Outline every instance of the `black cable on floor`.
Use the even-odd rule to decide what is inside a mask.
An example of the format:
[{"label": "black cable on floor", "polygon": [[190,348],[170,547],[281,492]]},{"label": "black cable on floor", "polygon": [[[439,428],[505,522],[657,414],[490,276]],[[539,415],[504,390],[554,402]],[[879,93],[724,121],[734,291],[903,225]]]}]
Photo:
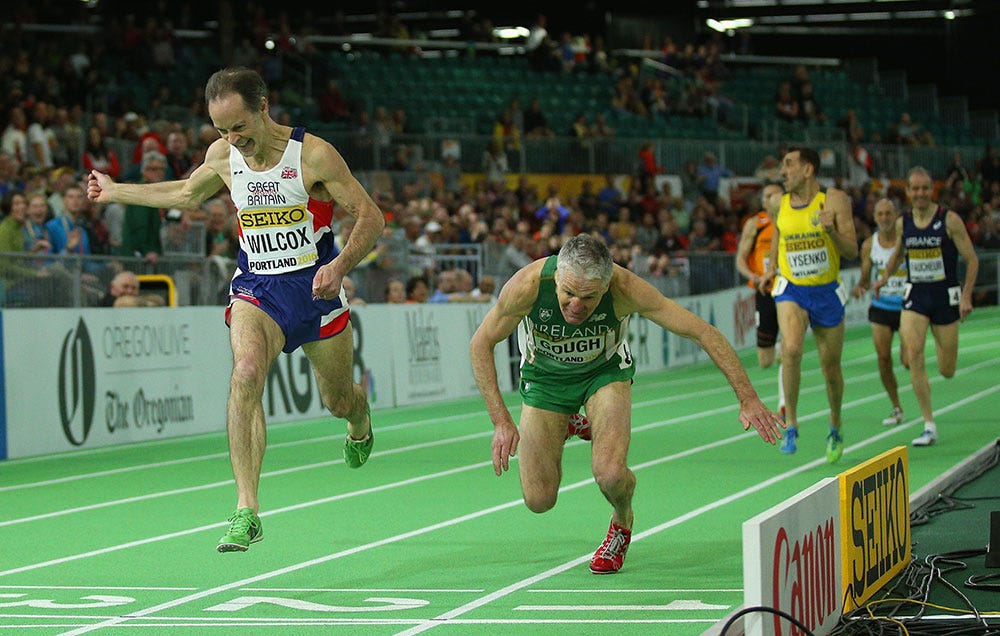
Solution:
[{"label": "black cable on floor", "polygon": [[733,615],[724,625],[719,636],[726,636],[728,629],[740,618],[745,615],[758,612],[770,613],[785,619],[800,629],[805,636],[814,636],[813,632],[801,622],[793,616],[781,610],[765,606],[752,606],[740,610]]}]

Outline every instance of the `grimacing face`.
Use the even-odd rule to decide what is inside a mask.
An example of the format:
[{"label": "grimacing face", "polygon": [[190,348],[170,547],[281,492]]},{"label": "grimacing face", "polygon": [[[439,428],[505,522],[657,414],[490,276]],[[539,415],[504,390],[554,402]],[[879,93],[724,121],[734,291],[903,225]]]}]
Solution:
[{"label": "grimacing face", "polygon": [[571,324],[583,324],[593,313],[610,284],[597,279],[587,279],[570,270],[557,268],[555,275],[556,291],[559,306],[565,320]]},{"label": "grimacing face", "polygon": [[227,93],[216,99],[212,100],[208,105],[209,114],[216,129],[223,138],[234,147],[245,157],[252,157],[262,151],[261,140],[264,131],[263,114],[267,102],[262,102],[260,110],[255,112],[248,109],[240,95],[236,93]]}]

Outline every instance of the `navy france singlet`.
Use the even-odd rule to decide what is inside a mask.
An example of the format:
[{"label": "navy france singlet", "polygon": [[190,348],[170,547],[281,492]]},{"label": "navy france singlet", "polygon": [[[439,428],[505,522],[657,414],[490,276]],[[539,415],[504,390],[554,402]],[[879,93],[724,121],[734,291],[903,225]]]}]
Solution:
[{"label": "navy france singlet", "polygon": [[911,210],[904,213],[903,220],[903,245],[906,250],[908,281],[913,284],[922,284],[943,287],[958,286],[957,269],[957,248],[947,232],[946,219],[947,210],[939,205],[930,223],[924,228],[917,227]]}]

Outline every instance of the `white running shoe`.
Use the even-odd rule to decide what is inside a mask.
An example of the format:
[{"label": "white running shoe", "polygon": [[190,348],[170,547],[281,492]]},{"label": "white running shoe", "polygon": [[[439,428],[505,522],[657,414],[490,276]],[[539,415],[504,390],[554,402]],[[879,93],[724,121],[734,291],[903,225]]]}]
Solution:
[{"label": "white running shoe", "polygon": [[923,432],[916,438],[912,441],[912,445],[917,447],[930,446],[936,443],[937,439],[937,434],[936,427],[932,424],[926,424]]},{"label": "white running shoe", "polygon": [[894,407],[891,414],[881,421],[883,426],[895,426],[903,423],[904,419],[904,414],[901,408]]}]

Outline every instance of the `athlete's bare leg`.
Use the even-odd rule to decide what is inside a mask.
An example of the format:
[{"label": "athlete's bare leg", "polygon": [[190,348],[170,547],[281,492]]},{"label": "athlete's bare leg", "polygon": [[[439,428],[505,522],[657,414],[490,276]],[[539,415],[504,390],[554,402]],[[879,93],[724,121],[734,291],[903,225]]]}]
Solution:
[{"label": "athlete's bare leg", "polygon": [[893,329],[887,325],[872,323],[871,328],[881,381],[891,401],[894,408],[901,408],[899,399],[897,378],[894,373],[892,351]]},{"label": "athlete's bare leg", "polygon": [[839,429],[842,423],[841,416],[844,386],[841,361],[842,357],[845,327],[843,321],[838,325],[834,327],[814,327],[813,331],[819,355],[821,367],[825,379],[828,401],[830,408],[830,424],[835,428]]},{"label": "athlete's bare leg", "polygon": [[355,440],[364,439],[370,432],[367,397],[363,388],[353,381],[353,332],[349,322],[346,328],[338,335],[322,340],[304,344],[303,349],[312,364],[322,401],[334,417],[347,419],[348,434]]},{"label": "athlete's bare leg", "polygon": [[954,376],[957,364],[959,333],[959,321],[946,325],[931,325],[931,330],[935,340],[937,359],[940,374],[947,379]]},{"label": "athlete's bare leg", "polygon": [[632,529],[634,518],[632,502],[636,481],[635,474],[627,467],[627,458],[630,444],[631,424],[631,383],[622,381],[611,383],[597,390],[586,402],[586,412],[592,428],[592,470],[596,483],[613,508],[612,522],[627,529]]},{"label": "athlete's bare leg", "polygon": [[805,334],[809,327],[809,320],[807,311],[793,301],[782,301],[776,303],[778,320],[782,341],[782,354],[781,375],[786,411],[786,420],[790,426],[798,428],[797,409],[801,378],[801,363],[803,354]]},{"label": "athlete's bare leg", "polygon": [[259,511],[258,490],[261,467],[266,445],[266,429],[262,400],[264,385],[269,368],[284,346],[284,336],[277,324],[265,312],[249,302],[237,300],[233,303],[230,314],[230,337],[233,356],[233,365],[227,409],[227,427],[232,468],[237,489],[237,508],[252,508],[255,513]]},{"label": "athlete's bare leg", "polygon": [[902,310],[900,321],[900,335],[909,360],[909,368],[912,387],[925,422],[933,422],[933,412],[931,402],[931,392],[925,358],[925,343],[927,331],[930,322],[928,317],[913,311]]},{"label": "athlete's bare leg", "polygon": [[524,502],[531,511],[541,513],[551,509],[556,503],[562,474],[561,463],[569,415],[539,408],[524,404],[522,410],[519,425],[520,441],[518,447],[519,472]]}]

